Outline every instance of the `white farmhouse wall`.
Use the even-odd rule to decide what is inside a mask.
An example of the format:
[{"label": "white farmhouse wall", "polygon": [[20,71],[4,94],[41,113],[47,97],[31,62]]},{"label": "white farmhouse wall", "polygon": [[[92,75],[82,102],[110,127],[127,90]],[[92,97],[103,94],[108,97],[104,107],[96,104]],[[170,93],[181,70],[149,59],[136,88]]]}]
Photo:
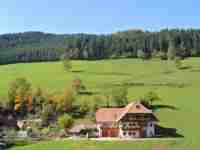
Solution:
[{"label": "white farmhouse wall", "polygon": [[155,123],[153,122],[148,122],[146,130],[146,135],[147,137],[151,137],[155,136]]},{"label": "white farmhouse wall", "polygon": [[99,137],[103,136],[102,135],[102,133],[101,124],[97,124],[98,136]]}]

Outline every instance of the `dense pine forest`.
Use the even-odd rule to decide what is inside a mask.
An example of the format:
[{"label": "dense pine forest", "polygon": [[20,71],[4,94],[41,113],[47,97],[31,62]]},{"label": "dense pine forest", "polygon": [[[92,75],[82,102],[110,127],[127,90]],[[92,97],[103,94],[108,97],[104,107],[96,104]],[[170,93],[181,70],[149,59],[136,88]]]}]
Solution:
[{"label": "dense pine forest", "polygon": [[62,55],[64,55],[72,59],[81,59],[92,60],[112,58],[134,58],[139,57],[145,59],[153,57],[158,57],[163,59],[179,57],[183,58],[187,57],[196,56],[194,57],[200,56],[200,29],[165,29],[158,32],[153,32],[138,30],[131,30],[109,34],[100,35],[90,34],[50,34],[39,32],[30,32],[11,34],[6,34],[0,35],[0,64],[16,63],[21,62],[56,61],[54,60],[59,60]]}]

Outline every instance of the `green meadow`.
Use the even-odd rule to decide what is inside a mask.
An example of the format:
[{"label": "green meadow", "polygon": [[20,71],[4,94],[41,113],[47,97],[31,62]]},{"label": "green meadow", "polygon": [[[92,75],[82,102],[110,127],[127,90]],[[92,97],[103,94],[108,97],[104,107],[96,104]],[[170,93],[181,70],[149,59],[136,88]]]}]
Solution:
[{"label": "green meadow", "polygon": [[[72,72],[67,72],[63,71],[61,62],[55,62],[20,64],[4,65],[0,66],[0,94],[1,100],[6,100],[7,92],[10,82],[18,77],[26,77],[32,84],[34,88],[39,86],[46,90],[54,92],[61,91],[70,86],[73,79],[78,78],[82,80],[88,90],[98,93],[100,93],[114,86],[123,86],[124,84],[128,84],[128,97],[130,101],[135,100],[143,96],[146,92],[153,91],[157,92],[162,99],[161,104],[174,107],[177,109],[165,108],[157,110],[156,113],[159,119],[159,124],[165,127],[177,129],[178,134],[182,135],[182,138],[167,139],[148,141],[109,141],[105,142],[85,141],[57,141],[43,142],[22,147],[15,147],[10,149],[15,150],[66,150],[119,150],[123,149],[130,150],[200,150],[200,131],[199,133],[200,121],[199,117],[200,113],[199,105],[200,106],[200,58],[191,58],[183,61],[183,69],[180,70],[176,68],[174,62],[161,61],[156,59],[144,61],[137,59],[120,59],[112,60],[90,61],[72,61]],[[91,96],[87,97],[92,100]]]}]

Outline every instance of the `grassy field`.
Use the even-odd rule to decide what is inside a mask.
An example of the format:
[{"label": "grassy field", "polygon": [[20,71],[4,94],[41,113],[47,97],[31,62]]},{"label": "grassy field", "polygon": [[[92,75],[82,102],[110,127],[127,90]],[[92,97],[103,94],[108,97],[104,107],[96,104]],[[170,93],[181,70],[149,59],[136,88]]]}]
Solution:
[{"label": "grassy field", "polygon": [[123,150],[121,149],[128,150],[172,150],[170,149],[175,148],[180,144],[177,142],[172,142],[154,141],[155,142],[149,141],[141,142],[127,141],[115,142],[117,141],[109,142],[110,141],[105,142],[85,141],[52,141],[50,142],[42,142],[38,144],[30,145],[28,146],[11,148],[10,150]]},{"label": "grassy field", "polygon": [[198,115],[200,115],[200,111],[199,107],[200,103],[200,91],[199,93],[200,85],[200,58],[192,58],[184,61],[183,65],[189,68],[178,71],[173,62],[163,62],[156,60],[145,61],[133,59],[108,60],[98,61],[73,61],[73,72],[64,72],[62,68],[62,64],[58,62],[44,63],[20,64],[8,65],[0,66],[0,97],[6,97],[9,82],[18,77],[26,77],[31,81],[34,87],[40,86],[51,91],[60,91],[69,85],[74,78],[79,77],[84,83],[89,90],[96,91],[101,91],[109,87],[126,82],[133,83],[129,88],[129,99],[133,100],[141,96],[145,93],[152,90],[157,92],[163,100],[162,104],[170,105],[177,108],[176,110],[168,109],[161,109],[155,113],[160,120],[160,124],[165,127],[176,128],[183,138],[178,138],[174,141],[142,141],[138,142],[134,141],[130,142],[114,142],[74,141],[47,142],[21,147],[12,148],[12,150],[52,150],[56,149],[61,150],[67,149],[78,150],[120,150],[122,149],[131,150],[199,150],[200,148],[200,131],[199,133],[200,121]]}]

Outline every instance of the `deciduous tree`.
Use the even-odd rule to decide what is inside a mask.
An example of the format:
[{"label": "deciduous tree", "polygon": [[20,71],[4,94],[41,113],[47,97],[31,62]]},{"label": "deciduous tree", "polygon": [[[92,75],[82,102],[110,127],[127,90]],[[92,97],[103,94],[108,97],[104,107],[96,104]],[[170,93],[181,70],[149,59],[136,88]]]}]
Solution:
[{"label": "deciduous tree", "polygon": [[26,78],[18,78],[12,82],[9,89],[8,94],[8,96],[10,103],[15,111],[20,113],[21,115],[25,115],[26,113],[27,112],[32,111],[33,107],[32,106],[32,90],[31,85],[27,80]]}]

